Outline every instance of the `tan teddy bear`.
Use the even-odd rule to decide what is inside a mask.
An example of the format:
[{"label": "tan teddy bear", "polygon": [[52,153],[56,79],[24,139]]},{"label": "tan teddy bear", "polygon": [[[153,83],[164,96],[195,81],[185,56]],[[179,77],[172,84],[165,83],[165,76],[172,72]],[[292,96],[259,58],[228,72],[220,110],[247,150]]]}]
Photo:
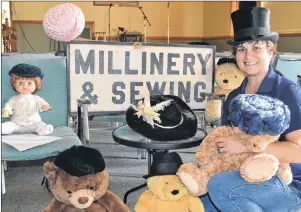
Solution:
[{"label": "tan teddy bear", "polygon": [[154,161],[151,167],[151,174],[147,180],[148,190],[144,191],[139,198],[136,204],[135,208],[135,212],[204,212],[204,208],[202,203],[200,199],[190,194],[185,187],[181,182],[177,176],[176,173],[177,170],[182,163],[180,156],[176,152],[170,153],[160,152],[162,153],[156,153],[154,157]]},{"label": "tan teddy bear", "polygon": [[224,57],[219,59],[216,66],[215,75],[215,82],[217,86],[214,89],[214,94],[224,94],[227,96],[231,91],[240,86],[245,77],[245,75],[238,67],[234,58],[230,58]]},{"label": "tan teddy bear", "polygon": [[217,86],[214,89],[214,93],[211,95],[209,95],[205,110],[205,117],[206,121],[212,125],[218,126],[221,125],[217,122],[220,122],[222,102],[219,96],[224,95],[226,98],[230,92],[236,88],[240,86],[245,77],[245,75],[238,67],[234,58],[223,57],[219,59],[216,66],[215,75],[215,82]]},{"label": "tan teddy bear", "polygon": [[106,211],[115,212],[129,212],[130,210],[119,198],[117,195],[108,190],[109,178],[108,172],[105,169],[104,159],[98,150],[82,146],[74,146],[59,154],[55,159],[54,162],[46,162],[44,165],[44,170],[47,188],[51,191],[53,198],[49,204],[45,208],[42,212],[108,212]]},{"label": "tan teddy bear", "polygon": [[[191,164],[183,164],[179,169],[177,174],[182,182],[192,194],[199,196],[207,193],[207,185],[210,177],[218,173],[233,170],[240,170],[241,175],[247,182],[258,182],[270,179],[278,171],[277,176],[288,185],[292,180],[292,174],[289,164],[285,163],[280,163],[275,156],[262,153],[270,143],[277,142],[280,135],[289,127],[290,117],[290,112],[287,106],[279,100],[266,96],[251,94],[241,94],[234,98],[229,105],[229,120],[233,127],[229,126],[222,126],[215,129],[206,137],[200,145],[196,153],[196,159],[201,168],[199,168]],[[221,150],[217,148],[216,138],[230,136],[236,134],[247,148],[248,152],[238,154],[229,156],[225,155]]]}]

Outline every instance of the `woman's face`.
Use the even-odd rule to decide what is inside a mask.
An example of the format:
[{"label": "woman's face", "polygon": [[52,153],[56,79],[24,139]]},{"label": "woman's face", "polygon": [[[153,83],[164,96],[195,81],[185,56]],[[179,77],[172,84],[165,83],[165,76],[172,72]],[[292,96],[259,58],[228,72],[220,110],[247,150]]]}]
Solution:
[{"label": "woman's face", "polygon": [[19,79],[18,78],[15,82],[15,90],[20,94],[29,94],[33,93],[36,89],[36,85],[34,80],[23,78]]},{"label": "woman's face", "polygon": [[236,59],[238,67],[248,76],[255,76],[267,73],[269,68],[269,66],[273,57],[273,53],[271,51],[267,46],[267,43],[263,41],[255,41],[251,42],[246,42],[242,44],[237,48],[236,55]]}]

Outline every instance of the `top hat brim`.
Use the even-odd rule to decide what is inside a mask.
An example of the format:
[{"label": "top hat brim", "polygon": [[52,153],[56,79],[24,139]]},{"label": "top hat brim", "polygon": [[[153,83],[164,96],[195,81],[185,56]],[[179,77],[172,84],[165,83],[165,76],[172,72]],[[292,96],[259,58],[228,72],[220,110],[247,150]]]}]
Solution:
[{"label": "top hat brim", "polygon": [[263,36],[248,37],[248,38],[237,41],[233,40],[229,40],[228,39],[227,44],[233,46],[237,46],[241,44],[241,43],[254,41],[261,40],[266,41],[270,41],[274,43],[276,43],[277,42],[279,38],[279,34],[275,32],[271,32]]}]

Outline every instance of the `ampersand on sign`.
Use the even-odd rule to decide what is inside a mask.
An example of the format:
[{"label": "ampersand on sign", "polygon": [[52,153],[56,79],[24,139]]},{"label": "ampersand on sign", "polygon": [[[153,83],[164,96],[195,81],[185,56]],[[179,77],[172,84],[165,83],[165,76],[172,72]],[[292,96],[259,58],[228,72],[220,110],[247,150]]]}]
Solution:
[{"label": "ampersand on sign", "polygon": [[92,97],[91,93],[93,92],[93,84],[90,82],[86,82],[82,85],[82,89],[84,93],[83,94],[80,98],[85,99],[87,97],[89,101],[90,99],[91,103],[96,104],[98,103],[98,97],[95,93]]}]

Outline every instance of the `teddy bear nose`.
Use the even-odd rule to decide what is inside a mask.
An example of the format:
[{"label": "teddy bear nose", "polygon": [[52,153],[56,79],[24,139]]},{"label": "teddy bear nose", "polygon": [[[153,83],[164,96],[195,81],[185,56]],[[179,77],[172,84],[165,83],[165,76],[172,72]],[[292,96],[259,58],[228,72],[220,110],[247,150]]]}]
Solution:
[{"label": "teddy bear nose", "polygon": [[225,79],[224,78],[223,83],[228,83],[228,81],[229,80]]},{"label": "teddy bear nose", "polygon": [[171,192],[173,195],[177,195],[179,192],[179,190],[174,190]]},{"label": "teddy bear nose", "polygon": [[88,202],[88,197],[80,197],[79,199],[78,197],[78,201],[80,204],[84,204]]}]

